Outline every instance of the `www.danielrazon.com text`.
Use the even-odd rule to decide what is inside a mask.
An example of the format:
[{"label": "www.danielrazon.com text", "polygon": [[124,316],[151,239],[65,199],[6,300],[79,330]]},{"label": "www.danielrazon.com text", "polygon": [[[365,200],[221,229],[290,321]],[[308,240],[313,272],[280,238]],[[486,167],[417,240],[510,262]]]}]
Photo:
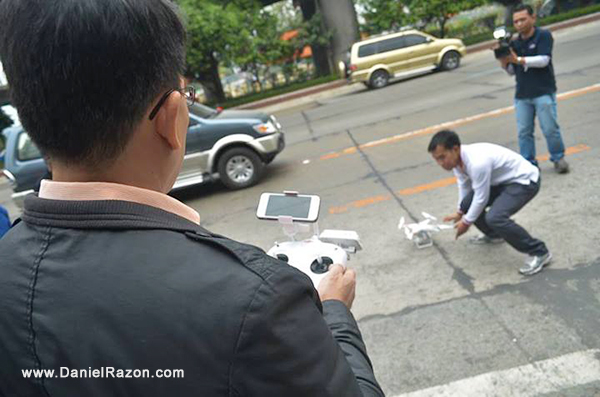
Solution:
[{"label": "www.danielrazon.com text", "polygon": [[38,379],[43,378],[80,378],[89,379],[96,378],[100,379],[105,378],[121,378],[125,379],[130,378],[184,378],[184,370],[180,369],[159,369],[155,371],[151,371],[147,369],[117,369],[113,367],[103,367],[94,369],[90,368],[86,369],[73,369],[66,367],[61,367],[58,371],[51,369],[22,369],[23,378],[34,378]]}]

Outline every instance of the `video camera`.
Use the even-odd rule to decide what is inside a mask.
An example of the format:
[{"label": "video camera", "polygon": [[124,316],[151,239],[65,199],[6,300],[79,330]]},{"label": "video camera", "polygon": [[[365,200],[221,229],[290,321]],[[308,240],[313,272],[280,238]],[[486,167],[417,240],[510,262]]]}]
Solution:
[{"label": "video camera", "polygon": [[495,58],[500,59],[510,55],[510,42],[512,37],[512,33],[506,29],[506,27],[502,26],[495,29],[493,33],[493,37],[498,41],[498,47],[494,49]]}]

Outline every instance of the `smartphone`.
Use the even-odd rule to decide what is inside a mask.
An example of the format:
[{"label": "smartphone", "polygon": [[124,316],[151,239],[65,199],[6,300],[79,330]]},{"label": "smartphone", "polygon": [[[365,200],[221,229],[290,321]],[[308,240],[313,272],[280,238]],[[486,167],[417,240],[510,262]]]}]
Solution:
[{"label": "smartphone", "polygon": [[262,193],[260,199],[256,214],[258,218],[263,219],[278,220],[279,216],[291,216],[294,221],[307,222],[314,222],[318,219],[320,207],[320,197],[315,195],[290,194],[278,193]]}]

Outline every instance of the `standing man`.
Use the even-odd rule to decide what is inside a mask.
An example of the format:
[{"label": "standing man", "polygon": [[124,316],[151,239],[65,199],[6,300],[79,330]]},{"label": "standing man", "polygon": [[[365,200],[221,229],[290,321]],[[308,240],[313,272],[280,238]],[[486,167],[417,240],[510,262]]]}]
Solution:
[{"label": "standing man", "polygon": [[537,167],[534,133],[534,120],[537,113],[539,123],[546,140],[551,160],[557,173],[562,174],[569,172],[569,164],[564,160],[565,149],[557,119],[556,98],[556,85],[552,59],[553,38],[550,31],[535,27],[536,18],[531,6],[521,4],[514,9],[513,18],[513,23],[519,35],[511,44],[511,54],[504,58],[500,59],[501,66],[511,75],[516,75],[516,84],[515,104],[520,154]]},{"label": "standing man", "polygon": [[382,396],[357,323],[350,310],[355,294],[355,272],[336,264],[315,290],[307,275],[265,254],[261,249],[218,236],[201,227],[198,212],[167,195],[179,174],[185,153],[190,106],[195,102],[194,89],[184,86],[182,76],[185,69],[185,30],[175,2],[168,0],[0,0],[0,55],[11,89],[11,95],[25,129],[52,166],[52,180],[42,180],[39,194],[26,197],[22,220],[0,240],[0,396],[8,396],[316,396]]},{"label": "standing man", "polygon": [[457,212],[445,218],[444,221],[454,221],[456,230],[456,239],[466,232],[473,223],[484,235],[471,239],[473,243],[481,244],[505,241],[518,251],[529,255],[530,259],[518,271],[524,275],[534,275],[550,262],[552,256],[543,242],[534,238],[522,227],[510,219],[537,194],[540,188],[540,174],[539,169],[511,150],[498,145],[487,143],[479,143],[468,145],[461,145],[458,135],[449,129],[437,132],[429,144],[428,151],[440,166],[448,171],[452,170],[457,177],[459,193],[459,203]]}]

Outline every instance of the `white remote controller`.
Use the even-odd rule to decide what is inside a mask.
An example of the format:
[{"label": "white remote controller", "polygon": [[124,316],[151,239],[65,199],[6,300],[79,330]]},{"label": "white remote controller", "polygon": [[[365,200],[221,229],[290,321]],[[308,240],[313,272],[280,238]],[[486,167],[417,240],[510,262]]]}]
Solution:
[{"label": "white remote controller", "polygon": [[348,253],[338,245],[323,242],[314,235],[311,239],[300,241],[293,241],[278,243],[268,251],[268,255],[279,259],[298,269],[309,276],[315,288],[317,288],[322,279],[326,276],[330,265],[335,264],[339,264],[345,267],[348,260]]}]

